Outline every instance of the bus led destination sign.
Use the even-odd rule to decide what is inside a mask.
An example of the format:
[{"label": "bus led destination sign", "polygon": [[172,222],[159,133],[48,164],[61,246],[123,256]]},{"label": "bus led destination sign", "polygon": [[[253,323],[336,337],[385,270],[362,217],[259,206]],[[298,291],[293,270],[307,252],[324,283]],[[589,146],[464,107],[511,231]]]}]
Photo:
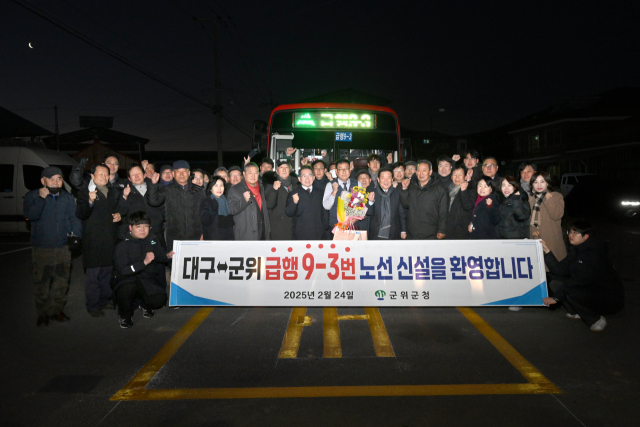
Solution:
[{"label": "bus led destination sign", "polygon": [[375,129],[375,114],[368,113],[343,111],[339,112],[317,111],[309,111],[307,112],[297,112],[293,113],[293,128],[300,128],[327,129],[356,129]]}]

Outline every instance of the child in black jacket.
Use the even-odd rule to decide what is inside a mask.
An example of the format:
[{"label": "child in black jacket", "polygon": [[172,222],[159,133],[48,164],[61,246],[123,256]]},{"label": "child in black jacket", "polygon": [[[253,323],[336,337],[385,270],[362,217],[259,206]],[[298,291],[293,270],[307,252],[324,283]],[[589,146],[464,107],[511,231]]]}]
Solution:
[{"label": "child in black jacket", "polygon": [[150,216],[146,213],[141,211],[132,213],[128,216],[129,230],[124,241],[117,244],[114,253],[114,269],[117,276],[113,290],[120,317],[120,326],[125,329],[133,326],[132,318],[135,299],[142,300],[140,307],[145,318],[153,316],[153,310],[163,307],[167,301],[166,283],[164,263],[168,262],[173,256],[173,251],[166,254],[166,250],[155,236],[150,233]]}]

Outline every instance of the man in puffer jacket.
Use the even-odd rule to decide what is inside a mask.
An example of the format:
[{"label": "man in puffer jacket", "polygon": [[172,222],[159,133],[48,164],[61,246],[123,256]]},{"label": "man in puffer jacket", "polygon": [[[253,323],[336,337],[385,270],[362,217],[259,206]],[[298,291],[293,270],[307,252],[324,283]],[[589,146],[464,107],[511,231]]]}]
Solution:
[{"label": "man in puffer jacket", "polygon": [[72,233],[78,240],[82,235],[82,227],[81,222],[76,216],[76,204],[73,196],[63,188],[62,172],[59,168],[50,166],[44,169],[41,174],[41,182],[44,187],[27,193],[24,200],[23,211],[25,218],[31,222],[31,234],[32,256],[35,286],[35,297],[38,314],[37,325],[47,326],[50,318],[63,322],[70,319],[62,310],[66,303],[70,271],[71,256],[68,244],[68,234]]},{"label": "man in puffer jacket", "polygon": [[134,310],[134,301],[139,300],[143,301],[140,306],[144,317],[148,318],[154,315],[153,310],[163,307],[167,301],[165,270],[163,263],[168,263],[173,256],[173,251],[167,253],[157,237],[150,233],[150,217],[146,212],[141,211],[128,214],[129,229],[125,241],[119,242],[114,251],[114,268],[116,275],[115,285],[113,290],[120,318],[120,326],[125,329],[133,326],[132,317]]}]

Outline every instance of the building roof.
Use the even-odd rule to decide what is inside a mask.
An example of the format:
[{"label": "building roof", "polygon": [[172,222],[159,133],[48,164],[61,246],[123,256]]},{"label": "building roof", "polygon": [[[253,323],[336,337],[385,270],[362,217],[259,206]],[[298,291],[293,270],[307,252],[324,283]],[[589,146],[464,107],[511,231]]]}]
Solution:
[{"label": "building roof", "polygon": [[31,122],[4,108],[0,107],[0,138],[25,137],[46,136],[53,135],[53,133]]},{"label": "building roof", "polygon": [[[58,135],[59,141],[60,149],[64,151],[82,150],[86,144],[90,144],[97,140],[114,150],[125,151],[138,150],[138,143],[146,144],[149,139],[104,128],[92,127]],[[42,139],[46,146],[50,148],[55,148],[57,139],[53,136]]]}]

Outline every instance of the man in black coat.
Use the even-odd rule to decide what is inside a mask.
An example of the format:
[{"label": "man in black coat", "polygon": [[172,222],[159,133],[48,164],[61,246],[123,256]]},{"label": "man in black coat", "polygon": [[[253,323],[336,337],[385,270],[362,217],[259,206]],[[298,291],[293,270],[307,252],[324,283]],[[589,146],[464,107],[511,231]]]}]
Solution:
[{"label": "man in black coat", "polygon": [[[312,163],[312,166],[315,178],[313,182],[313,187],[323,194],[329,182],[333,181],[333,177],[327,171],[325,161],[318,159]],[[333,226],[330,226],[329,221],[329,211],[322,207],[322,214],[323,220],[326,225],[326,228],[324,233],[323,240],[332,240],[332,235],[331,230]]]},{"label": "man in black coat", "polygon": [[190,183],[190,166],[186,161],[180,160],[173,163],[174,176],[175,182],[162,187],[158,183],[160,177],[158,173],[154,174],[145,197],[149,205],[156,207],[164,204],[164,214],[166,221],[166,233],[167,249],[172,250],[174,240],[199,240],[202,235],[202,226],[199,214],[199,207],[201,202],[206,196],[202,188]]},{"label": "man in black coat", "polygon": [[471,177],[468,181],[470,186],[474,188],[476,187],[479,180],[484,174],[481,167],[480,163],[480,157],[479,153],[475,150],[467,150],[464,154],[463,159],[464,163],[467,170],[471,170]]},{"label": "man in black coat", "polygon": [[120,318],[120,326],[125,329],[133,326],[132,317],[134,309],[134,301],[141,300],[141,307],[144,317],[153,317],[153,310],[163,307],[167,301],[165,269],[162,263],[167,263],[173,257],[174,251],[167,253],[156,236],[150,233],[150,225],[151,219],[147,213],[141,211],[130,213],[128,217],[129,231],[124,241],[118,243],[114,251],[114,266],[117,276],[113,290]]},{"label": "man in black coat", "polygon": [[567,317],[574,319],[581,319],[595,332],[603,331],[607,323],[602,314],[613,314],[619,312],[624,307],[624,291],[623,286],[614,267],[609,259],[606,243],[595,236],[595,230],[589,222],[579,220],[575,222],[569,233],[570,246],[568,255],[560,262],[542,240],[545,262],[551,273],[560,279],[551,281],[550,286],[554,296],[543,299],[543,303],[548,306],[559,303],[563,304],[568,311]]},{"label": "man in black coat", "polygon": [[293,240],[323,240],[325,231],[327,227],[326,221],[322,204],[323,196],[323,190],[313,186],[314,178],[314,170],[309,166],[306,165],[301,168],[299,177],[301,185],[292,191],[288,196],[285,211],[287,215],[293,219]]},{"label": "man in black coat", "polygon": [[393,170],[390,168],[382,168],[379,173],[378,188],[371,192],[369,198],[373,203],[368,206],[367,216],[370,220],[368,234],[368,240],[393,240],[404,239],[407,237],[406,228],[406,211],[402,206],[400,202],[400,190],[393,187]]},{"label": "man in black coat", "polygon": [[92,180],[87,187],[83,187],[78,194],[76,215],[83,223],[83,232],[82,255],[85,274],[86,306],[87,310],[91,316],[96,317],[103,315],[101,309],[110,307],[112,296],[110,284],[113,261],[113,250],[117,242],[117,236],[118,224],[127,212],[119,192],[112,188],[108,188],[109,176],[109,169],[104,165],[93,165],[91,174]]},{"label": "man in black coat", "polygon": [[298,179],[291,172],[291,167],[286,159],[281,159],[276,162],[277,167],[276,172],[267,171],[262,176],[271,230],[271,240],[291,240],[293,231],[293,221],[285,212],[288,196],[299,186]]},{"label": "man in black coat", "polygon": [[497,174],[498,169],[499,167],[495,158],[490,156],[484,158],[482,165],[482,171],[486,177],[490,177],[496,189],[501,188],[503,178]]},{"label": "man in black coat", "polygon": [[[144,211],[149,215],[151,231],[166,249],[166,244],[164,236],[164,207],[160,206],[156,207],[149,204],[145,196],[152,181],[148,178],[144,178],[144,173],[140,165],[134,164],[128,169],[129,183],[124,189],[122,197],[128,213]],[[129,232],[129,226],[128,221],[124,221],[120,228],[120,238],[123,239]]]},{"label": "man in black coat", "polygon": [[427,159],[418,161],[416,174],[411,179],[403,181],[400,196],[402,206],[407,210],[407,239],[444,239],[446,231],[446,223],[449,205],[449,199],[448,192],[441,186],[437,180],[431,178],[432,170],[431,164]]}]

